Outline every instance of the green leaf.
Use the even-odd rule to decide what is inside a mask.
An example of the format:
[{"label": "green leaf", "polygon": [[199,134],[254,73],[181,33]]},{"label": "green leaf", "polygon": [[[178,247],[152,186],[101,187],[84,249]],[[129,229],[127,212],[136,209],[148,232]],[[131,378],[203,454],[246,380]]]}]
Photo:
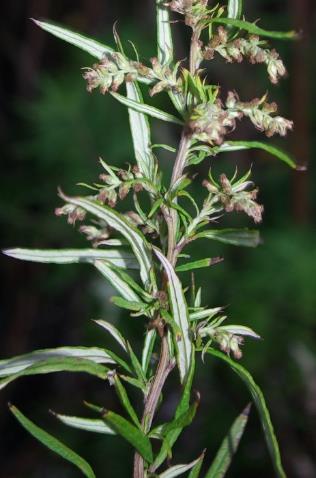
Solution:
[{"label": "green leaf", "polygon": [[72,450],[57,439],[36,425],[22,414],[16,407],[10,404],[9,407],[11,412],[23,427],[35,438],[46,447],[55,453],[71,463],[77,467],[86,477],[91,478],[95,478],[95,474],[90,466],[85,460]]},{"label": "green leaf", "polygon": [[29,249],[15,248],[13,249],[7,249],[3,250],[3,253],[8,256],[16,259],[34,262],[59,264],[84,263],[94,263],[95,260],[105,260],[110,262],[119,267],[130,269],[138,269],[139,267],[134,255],[125,251],[110,249],[73,249],[47,250]]},{"label": "green leaf", "polygon": [[45,22],[33,19],[32,19],[36,25],[42,29],[63,40],[85,51],[94,57],[100,60],[102,59],[105,53],[110,53],[114,51],[111,47],[100,43],[92,39],[86,37],[82,35],[67,28],[62,27],[50,22]]},{"label": "green leaf", "polygon": [[141,430],[119,415],[111,411],[106,411],[102,416],[103,420],[118,434],[120,435],[134,447],[139,453],[148,463],[152,463],[153,459],[153,454],[151,444],[149,439]]},{"label": "green leaf", "polygon": [[242,0],[229,0],[227,10],[228,18],[234,19],[238,19],[241,17],[243,5],[241,4],[243,3]]},{"label": "green leaf", "polygon": [[121,295],[125,300],[131,301],[135,301],[135,302],[139,301],[139,297],[137,295],[126,282],[127,281],[122,280],[118,273],[107,263],[103,261],[98,260],[94,262],[95,266],[99,271],[111,284]]},{"label": "green leaf", "polygon": [[21,377],[27,376],[60,372],[84,372],[102,379],[106,379],[107,377],[108,368],[100,364],[87,359],[68,357],[62,357],[56,358],[52,357],[45,360],[36,362],[33,364],[14,374],[7,375],[4,379],[0,380],[0,389],[2,389],[10,383]]},{"label": "green leaf", "polygon": [[144,344],[142,351],[142,368],[145,375],[146,375],[152,354],[156,338],[156,332],[153,328],[152,330],[147,330],[145,337]]},{"label": "green leaf", "polygon": [[222,307],[218,307],[216,308],[208,309],[204,309],[192,312],[191,314],[190,312],[190,321],[192,321],[204,319],[209,319],[213,317],[221,311],[222,311]]},{"label": "green leaf", "polygon": [[129,243],[140,265],[140,272],[143,283],[147,286],[149,286],[152,275],[151,274],[151,254],[148,243],[140,231],[134,226],[121,214],[107,206],[98,204],[96,201],[80,197],[69,197],[60,192],[60,196],[68,203],[76,205],[89,212],[105,222],[111,227],[121,233]]},{"label": "green leaf", "polygon": [[[79,33],[73,31],[69,29],[55,24],[51,22],[45,22],[34,19],[32,19],[36,25],[60,39],[67,43],[71,44],[88,53],[99,60],[103,58],[105,53],[113,53],[114,49],[93,39],[86,37]],[[144,83],[150,83],[151,81],[144,77],[142,77],[138,80]]]},{"label": "green leaf", "polygon": [[229,141],[216,148],[216,152],[229,152],[234,151],[254,149],[258,149],[263,150],[274,156],[284,162],[292,168],[295,169],[296,167],[295,161],[293,160],[289,154],[285,152],[281,149],[263,142],[253,141]]},{"label": "green leaf", "polygon": [[178,266],[176,267],[176,271],[178,272],[182,272],[186,271],[191,270],[208,267],[212,264],[212,259],[210,258],[205,258],[205,259],[189,262],[186,263]]},{"label": "green leaf", "polygon": [[259,27],[254,23],[242,20],[222,17],[210,19],[210,23],[217,23],[235,27],[239,28],[240,30],[244,30],[250,33],[255,35],[277,39],[293,39],[297,38],[297,33],[294,31],[283,32],[275,31],[271,31],[265,30]]},{"label": "green leaf", "polygon": [[260,243],[260,236],[258,230],[240,229],[211,229],[198,233],[195,237],[195,239],[209,239],[216,240],[220,242],[228,244],[237,246],[252,247],[257,247]]},{"label": "green leaf", "polygon": [[174,123],[179,125],[183,125],[183,121],[173,115],[158,109],[152,106],[133,100],[114,92],[110,92],[111,95],[121,103],[131,109],[137,112],[145,114],[157,119],[168,122]]},{"label": "green leaf", "polygon": [[140,311],[145,310],[147,306],[148,305],[139,301],[130,301],[120,297],[114,296],[111,298],[111,302],[115,304],[116,306],[129,310],[137,312]]},{"label": "green leaf", "polygon": [[231,464],[233,457],[237,450],[241,439],[243,435],[246,425],[248,421],[250,410],[250,403],[236,419],[233,423],[227,435],[224,439],[206,475],[205,474],[205,478],[223,478]]},{"label": "green leaf", "polygon": [[[150,128],[147,116],[146,115],[131,108],[128,108],[129,120],[136,161],[143,176],[151,181],[154,181],[155,175],[155,159],[152,153]],[[127,97],[129,100],[143,104],[143,100],[141,92],[136,82],[126,82]]]},{"label": "green leaf", "polygon": [[188,464],[182,464],[173,466],[169,468],[166,471],[159,475],[159,478],[173,478],[179,476],[183,474],[187,471],[191,469],[199,462],[200,458],[199,456],[199,458]]},{"label": "green leaf", "polygon": [[280,452],[273,426],[267,406],[262,392],[258,385],[254,381],[250,373],[243,367],[239,364],[235,362],[229,357],[223,353],[214,349],[210,348],[206,351],[213,356],[219,358],[229,364],[233,371],[243,380],[251,394],[258,411],[267,444],[277,476],[280,478],[286,478],[286,475],[282,466]]},{"label": "green leaf", "polygon": [[[175,415],[176,420],[189,410],[192,385],[195,371],[195,352],[193,346],[192,350],[192,354],[190,368],[186,378],[181,398],[176,410]],[[181,433],[182,428],[178,428],[170,431],[167,436],[165,441],[162,444],[160,451],[155,459],[154,464],[151,468],[154,471],[163,463],[167,456],[170,449],[174,444],[178,438]]]},{"label": "green leaf", "polygon": [[76,429],[80,429],[85,431],[99,433],[104,434],[115,435],[115,432],[101,419],[94,419],[71,416],[60,414],[51,411],[52,414],[60,421],[66,425]]},{"label": "green leaf", "polygon": [[106,321],[102,320],[94,320],[95,323],[110,333],[112,337],[116,340],[123,349],[126,353],[127,352],[127,348],[125,339],[124,338],[117,328],[112,324]]},{"label": "green leaf", "polygon": [[157,34],[158,56],[158,62],[162,65],[170,64],[173,60],[173,42],[170,23],[169,12],[169,8],[167,8],[161,0],[156,0],[157,10],[157,16],[156,14],[157,22]]},{"label": "green leaf", "polygon": [[174,320],[181,332],[181,336],[174,337],[174,342],[177,352],[177,359],[181,383],[184,382],[190,367],[192,352],[192,344],[190,336],[189,323],[189,318],[187,306],[183,291],[182,285],[171,264],[165,256],[156,247],[154,250],[164,269],[168,278],[168,289],[172,314]]},{"label": "green leaf", "polygon": [[134,370],[136,374],[138,379],[141,383],[146,384],[146,377],[142,367],[134,351],[129,342],[127,342],[128,353]]},{"label": "green leaf", "polygon": [[205,454],[205,451],[204,451],[199,458],[197,462],[191,470],[189,475],[188,478],[199,478],[201,469],[202,467]]},{"label": "green leaf", "polygon": [[95,363],[106,363],[113,364],[115,362],[104,349],[94,347],[58,347],[60,348],[44,349],[38,350],[22,355],[13,357],[9,359],[0,360],[0,377],[12,375],[20,372],[30,366],[48,359],[62,359],[66,358],[83,359],[87,359]]},{"label": "green leaf", "polygon": [[130,401],[125,388],[121,382],[117,374],[115,374],[113,380],[115,388],[121,403],[134,423],[138,428],[141,428],[141,426],[137,415]]}]

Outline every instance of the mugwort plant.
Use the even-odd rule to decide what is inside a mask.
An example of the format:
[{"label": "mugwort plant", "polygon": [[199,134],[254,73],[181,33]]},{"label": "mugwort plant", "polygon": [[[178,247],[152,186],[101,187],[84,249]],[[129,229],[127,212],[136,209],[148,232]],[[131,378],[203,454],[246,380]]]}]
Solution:
[{"label": "mugwort plant", "polygon": [[[264,141],[231,140],[230,135],[244,119],[269,138],[276,135],[285,136],[293,127],[293,122],[277,114],[277,105],[269,100],[266,92],[259,98],[240,98],[235,90],[224,96],[215,78],[208,78],[207,63],[218,57],[229,63],[249,62],[265,69],[270,83],[275,84],[286,75],[286,69],[277,51],[269,46],[267,39],[290,39],[295,37],[295,32],[268,31],[245,19],[241,0],[231,0],[211,6],[207,0],[158,0],[156,6],[157,28],[157,54],[146,63],[140,61],[136,48],[134,58],[128,57],[114,27],[115,49],[50,22],[33,20],[38,27],[85,51],[95,58],[95,63],[82,70],[88,92],[111,96],[126,107],[129,117],[135,162],[124,170],[100,160],[100,176],[94,184],[87,185],[88,195],[70,196],[59,189],[59,197],[64,203],[55,210],[57,216],[66,216],[69,224],[80,225],[79,230],[92,245],[85,249],[50,250],[8,249],[3,252],[13,258],[44,263],[70,264],[84,262],[93,265],[118,293],[111,300],[129,316],[143,318],[144,339],[141,357],[137,355],[132,343],[111,322],[97,319],[96,324],[120,346],[121,354],[98,347],[69,346],[35,351],[24,355],[0,361],[1,389],[23,376],[61,372],[85,372],[113,385],[125,416],[98,405],[86,403],[96,417],[90,418],[54,413],[55,418],[70,427],[102,434],[119,435],[131,445],[134,451],[133,478],[155,477],[170,478],[189,473],[189,477],[220,478],[225,475],[236,451],[248,419],[249,406],[237,417],[208,469],[202,468],[205,452],[183,464],[173,464],[172,456],[178,437],[192,422],[197,412],[200,396],[191,392],[196,370],[196,357],[209,355],[226,363],[244,382],[258,411],[276,476],[285,477],[278,445],[263,394],[248,371],[240,363],[244,338],[258,339],[259,335],[248,326],[231,324],[221,307],[201,303],[201,291],[191,279],[193,270],[208,267],[217,261],[210,256],[199,260],[188,255],[187,248],[192,242],[213,240],[237,246],[256,247],[260,241],[257,230],[222,228],[218,225],[227,213],[245,213],[255,224],[262,221],[263,207],[258,201],[258,190],[251,179],[251,171],[228,178],[224,171],[218,178],[210,171],[204,179],[196,175],[195,166],[214,157],[219,163],[221,153],[252,149],[265,151],[294,168],[294,162],[286,153]],[[88,478],[96,477],[91,466],[79,455],[28,419],[11,403],[10,411],[27,431],[43,444],[74,465]],[[181,394],[172,419],[166,423],[160,423],[157,414],[165,384],[171,371],[177,377]],[[179,134],[179,144],[176,150],[169,145],[152,143],[150,118],[174,124]],[[187,59],[177,60],[173,47],[172,26],[177,20],[192,33]],[[149,96],[168,95],[172,114],[143,102],[142,89],[148,90]],[[159,160],[159,148],[169,149],[174,156],[171,180],[167,181]],[[130,386],[136,388],[142,408],[141,416],[137,413],[128,392]],[[192,183],[199,181],[205,194],[202,204],[192,193]],[[124,201],[129,195],[134,209],[127,210]]]}]

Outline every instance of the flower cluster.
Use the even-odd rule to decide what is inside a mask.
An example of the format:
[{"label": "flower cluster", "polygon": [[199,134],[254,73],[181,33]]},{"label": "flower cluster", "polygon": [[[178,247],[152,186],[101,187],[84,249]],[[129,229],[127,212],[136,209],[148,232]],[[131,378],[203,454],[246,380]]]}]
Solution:
[{"label": "flower cluster", "polygon": [[198,24],[202,20],[207,18],[209,14],[208,4],[208,0],[173,0],[166,4],[171,10],[185,16],[185,24],[189,26],[194,29]]},{"label": "flower cluster", "polygon": [[242,113],[238,112],[232,112],[223,108],[222,101],[218,99],[214,102],[202,103],[196,106],[192,111],[188,124],[188,128],[193,139],[211,144],[219,145],[223,143],[225,136],[235,128],[236,124],[236,119],[242,117]]},{"label": "flower cluster", "polygon": [[64,215],[69,216],[67,220],[68,224],[75,225],[76,221],[82,221],[85,219],[86,215],[86,211],[80,207],[75,206],[70,204],[65,204],[64,206],[55,209],[55,214],[56,216],[60,216]]},{"label": "flower cluster", "polygon": [[235,325],[220,325],[226,320],[227,316],[221,316],[211,321],[204,321],[199,324],[196,331],[196,335],[199,339],[203,339],[207,338],[208,340],[206,347],[208,347],[213,341],[218,344],[221,350],[229,355],[232,353],[235,359],[239,360],[243,356],[240,347],[244,342],[244,336],[248,336],[256,339],[260,339],[260,336],[254,332],[251,328],[245,326]]},{"label": "flower cluster", "polygon": [[271,137],[275,134],[279,134],[281,136],[285,136],[288,130],[292,130],[293,126],[293,122],[280,116],[274,116],[278,109],[276,103],[270,103],[266,102],[266,94],[261,98],[257,98],[249,102],[240,102],[238,95],[234,92],[229,92],[226,102],[227,109],[236,113],[238,112],[249,118],[259,131],[264,131],[267,137]]},{"label": "flower cluster", "polygon": [[106,53],[99,64],[94,64],[92,68],[86,68],[83,77],[87,82],[87,90],[90,92],[95,89],[99,88],[101,93],[104,94],[110,90],[116,91],[123,82],[134,81],[140,77],[150,78],[152,74],[152,70],[141,63],[126,59],[125,56],[118,52]]},{"label": "flower cluster", "polygon": [[250,35],[246,38],[236,38],[230,41],[229,33],[224,27],[220,26],[217,31],[203,51],[203,55],[204,59],[209,60],[214,58],[215,53],[219,54],[229,62],[240,62],[246,57],[252,64],[261,63],[266,65],[268,74],[271,82],[274,84],[278,83],[279,79],[286,75],[286,69],[282,60],[276,50],[261,47],[265,44],[257,35]]},{"label": "flower cluster", "polygon": [[263,206],[258,204],[256,201],[258,193],[258,188],[253,189],[253,182],[248,180],[250,174],[250,170],[246,175],[237,181],[235,181],[236,173],[230,181],[225,174],[221,174],[219,183],[215,182],[210,174],[210,181],[205,180],[203,184],[208,190],[223,206],[226,212],[230,212],[235,211],[239,212],[243,211],[257,223],[262,221]]},{"label": "flower cluster", "polygon": [[180,63],[177,63],[173,69],[171,69],[170,65],[162,65],[155,56],[150,60],[152,65],[152,75],[157,82],[151,89],[149,93],[152,96],[163,91],[171,91],[175,94],[181,93],[182,89],[182,79],[178,76],[178,72]]}]

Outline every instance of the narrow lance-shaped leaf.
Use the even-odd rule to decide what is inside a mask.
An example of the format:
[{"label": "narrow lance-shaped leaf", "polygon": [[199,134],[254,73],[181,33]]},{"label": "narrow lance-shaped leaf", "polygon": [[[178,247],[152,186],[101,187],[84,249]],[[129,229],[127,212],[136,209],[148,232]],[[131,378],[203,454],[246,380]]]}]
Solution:
[{"label": "narrow lance-shaped leaf", "polygon": [[[154,180],[155,170],[155,159],[151,149],[151,139],[149,123],[146,115],[131,108],[128,108],[129,119],[135,156],[139,168],[144,177],[152,181]],[[139,103],[143,103],[143,100],[141,92],[136,82],[126,82],[127,97],[128,99]]]},{"label": "narrow lance-shaped leaf", "polygon": [[238,151],[242,150],[257,149],[263,150],[282,161],[295,170],[296,166],[295,162],[291,156],[281,149],[269,144],[263,142],[255,141],[229,141],[216,148],[216,153],[225,152]]},{"label": "narrow lance-shaped leaf", "polygon": [[224,439],[210,467],[205,476],[205,478],[222,478],[225,476],[228,469],[232,461],[233,457],[237,450],[241,439],[243,435],[246,425],[248,421],[250,410],[250,403],[236,419],[233,423],[228,433]]},{"label": "narrow lance-shaped leaf", "polygon": [[238,19],[241,17],[243,5],[241,4],[243,3],[242,0],[229,0],[228,3],[227,9],[228,17],[234,19]]},{"label": "narrow lance-shaped leaf", "polygon": [[192,270],[208,267],[212,264],[212,259],[210,258],[207,258],[199,260],[190,262],[189,262],[180,265],[176,267],[176,271],[178,272],[182,272]]},{"label": "narrow lance-shaped leaf", "polygon": [[137,112],[145,114],[157,119],[168,122],[174,123],[179,125],[183,125],[183,121],[173,115],[154,107],[128,98],[119,94],[120,93],[111,92],[110,94],[121,103],[131,109]]},{"label": "narrow lance-shaped leaf", "polygon": [[276,31],[270,31],[263,29],[259,27],[254,23],[243,20],[221,17],[211,19],[211,23],[217,23],[236,27],[240,29],[248,32],[255,35],[277,39],[282,39],[286,40],[290,39],[294,39],[298,36],[295,31],[282,32]]},{"label": "narrow lance-shaped leaf", "polygon": [[260,243],[260,236],[258,230],[240,229],[208,229],[210,230],[203,231],[194,236],[194,239],[210,239],[218,241],[223,243],[237,246],[252,247],[257,247]]},{"label": "narrow lance-shaped leaf", "polygon": [[98,433],[111,435],[115,435],[115,432],[101,419],[95,419],[71,416],[60,414],[53,412],[51,412],[58,420],[64,424],[73,428],[80,429],[85,431]]},{"label": "narrow lance-shaped leaf", "polygon": [[123,406],[134,423],[138,428],[141,428],[139,420],[137,415],[130,401],[125,388],[121,382],[117,374],[115,373],[113,380],[115,388],[122,405]]},{"label": "narrow lance-shaped leaf", "polygon": [[10,411],[24,428],[35,438],[44,445],[44,446],[74,465],[88,478],[95,478],[95,475],[90,465],[81,457],[67,446],[57,439],[36,425],[26,417],[13,405],[9,405]]},{"label": "narrow lance-shaped leaf", "polygon": [[117,328],[112,324],[106,321],[102,320],[95,320],[94,322],[101,327],[110,333],[112,337],[116,340],[126,353],[127,350],[126,343],[126,342],[124,338]]},{"label": "narrow lance-shaped leaf", "polygon": [[39,362],[42,362],[48,359],[61,359],[69,357],[69,358],[88,359],[92,362],[97,363],[106,363],[111,364],[115,363],[108,353],[101,348],[93,347],[60,347],[58,348],[37,350],[33,352],[18,356],[13,357],[9,359],[0,360],[0,377],[2,377],[18,373],[22,371],[26,368]]},{"label": "narrow lance-shaped leaf", "polygon": [[147,331],[145,336],[144,345],[142,351],[142,368],[145,375],[147,374],[147,372],[154,345],[156,338],[156,331],[153,329]]},{"label": "narrow lance-shaped leaf", "polygon": [[[95,58],[101,60],[105,53],[113,53],[114,49],[93,39],[87,37],[79,33],[73,31],[69,29],[55,24],[51,22],[46,22],[32,19],[37,26],[69,44],[71,44],[88,53]],[[141,77],[139,80],[144,83],[150,83],[151,81],[144,77]]]},{"label": "narrow lance-shaped leaf", "polygon": [[0,381],[0,389],[2,389],[10,383],[17,379],[25,376],[46,374],[60,372],[81,372],[89,374],[105,380],[109,369],[105,366],[87,359],[68,357],[61,357],[57,358],[50,358],[35,363],[14,374],[8,375]]},{"label": "narrow lance-shaped leaf", "polygon": [[98,204],[97,202],[86,198],[78,197],[69,197],[61,193],[60,196],[67,202],[78,206],[89,212],[107,223],[111,227],[121,233],[130,244],[133,251],[140,265],[140,271],[142,280],[145,285],[149,285],[151,277],[150,273],[151,267],[151,254],[146,240],[144,237],[124,216],[107,206]]},{"label": "narrow lance-shaped leaf", "polygon": [[171,63],[173,60],[173,41],[171,31],[170,21],[169,14],[169,9],[165,6],[163,1],[159,0],[156,0],[157,8],[157,12],[156,16],[157,20],[157,36],[158,54],[158,58],[159,62],[163,65]]},{"label": "narrow lance-shaped leaf", "polygon": [[191,470],[189,475],[188,478],[199,478],[201,469],[203,464],[205,453],[205,451],[203,451],[197,462]]},{"label": "narrow lance-shaped leaf", "polygon": [[[195,352],[193,346],[192,350],[192,354],[190,368],[186,378],[181,398],[176,410],[175,415],[175,420],[176,420],[189,410],[192,385],[195,371]],[[154,471],[163,463],[166,458],[168,454],[169,449],[173,446],[176,441],[181,433],[182,428],[177,428],[179,429],[174,429],[169,432],[165,440],[162,444],[160,451],[155,459],[153,466],[150,468]]]},{"label": "narrow lance-shaped leaf", "polygon": [[111,411],[107,411],[101,416],[104,420],[116,433],[120,435],[134,447],[147,462],[151,463],[153,459],[153,454],[151,444],[149,439],[141,430],[119,415]]},{"label": "narrow lance-shaped leaf", "polygon": [[105,260],[110,262],[116,266],[131,269],[138,269],[139,267],[137,262],[133,254],[125,251],[110,249],[75,249],[45,250],[31,249],[15,248],[13,249],[7,249],[3,250],[3,253],[8,256],[17,259],[27,261],[43,263],[65,264],[80,263],[94,263],[95,260]]},{"label": "narrow lance-shaped leaf", "polygon": [[183,291],[182,285],[171,264],[165,256],[156,248],[154,250],[158,258],[162,264],[168,278],[168,288],[170,300],[170,304],[173,318],[178,327],[181,332],[181,336],[177,337],[174,337],[174,341],[177,352],[177,359],[181,382],[183,383],[187,375],[190,365],[192,349],[192,343],[190,338],[189,323],[189,318],[187,306]]},{"label": "narrow lance-shaped leaf", "polygon": [[243,367],[239,364],[235,362],[229,357],[223,353],[214,349],[210,348],[206,351],[213,356],[219,358],[229,364],[233,371],[243,380],[251,394],[260,416],[262,426],[267,444],[277,476],[280,478],[287,478],[282,465],[279,447],[266,403],[262,392],[258,385],[254,381],[250,373]]},{"label": "narrow lance-shaped leaf", "polygon": [[95,266],[99,271],[111,284],[121,295],[125,299],[129,301],[138,301],[139,297],[137,295],[125,281],[121,279],[119,275],[104,261],[97,260],[94,263]]},{"label": "narrow lance-shaped leaf", "polygon": [[188,464],[182,464],[173,466],[161,474],[160,473],[159,478],[173,478],[179,476],[183,474],[194,467],[199,461],[200,457],[199,458]]}]

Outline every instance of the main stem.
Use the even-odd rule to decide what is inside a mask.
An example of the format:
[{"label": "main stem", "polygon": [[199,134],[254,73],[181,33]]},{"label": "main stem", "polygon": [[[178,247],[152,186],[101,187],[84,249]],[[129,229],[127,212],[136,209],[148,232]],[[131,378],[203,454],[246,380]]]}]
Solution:
[{"label": "main stem", "polygon": [[[160,395],[165,382],[173,366],[169,356],[169,347],[166,327],[163,320],[158,316],[155,321],[156,327],[161,339],[160,359],[148,394],[145,401],[144,411],[141,424],[144,433],[148,433],[151,427],[152,423],[157,407]],[[167,258],[174,267],[177,259],[176,238],[177,214],[175,209],[164,208],[163,213],[168,229],[168,247]],[[183,130],[180,142],[177,155],[172,174],[170,188],[181,177],[186,163],[186,159],[190,145],[190,138]],[[140,454],[136,452],[134,459],[134,478],[145,478],[144,460]],[[166,278],[163,279],[163,287],[166,288],[167,284]]]},{"label": "main stem", "polygon": [[[169,356],[169,349],[166,326],[159,315],[155,321],[158,332],[161,338],[161,342],[160,359],[148,394],[145,400],[144,411],[141,424],[144,433],[148,433],[151,427],[152,423],[157,407],[160,395],[165,382],[173,366]],[[174,267],[177,260],[178,252],[176,244],[177,217],[177,210],[163,206],[162,210],[168,230],[167,235],[168,245],[167,258]],[[170,188],[181,178],[185,167],[188,154],[191,143],[191,138],[184,126],[172,174]],[[199,66],[199,42],[200,30],[192,33],[190,53],[190,71],[193,76]],[[134,458],[134,471],[133,478],[145,478],[145,474],[144,459],[140,454],[136,452]],[[167,280],[164,276],[163,287],[165,289],[167,285]]]}]

